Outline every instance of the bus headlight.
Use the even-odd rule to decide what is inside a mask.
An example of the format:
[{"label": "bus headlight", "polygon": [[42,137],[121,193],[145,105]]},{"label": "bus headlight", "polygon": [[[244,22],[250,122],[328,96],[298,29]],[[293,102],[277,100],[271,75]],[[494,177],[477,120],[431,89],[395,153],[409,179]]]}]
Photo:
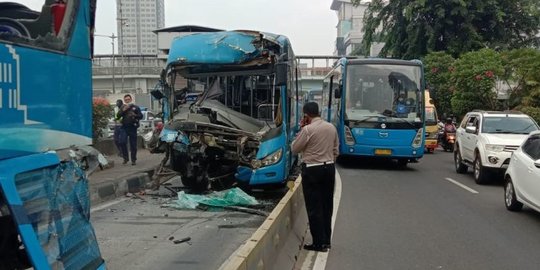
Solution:
[{"label": "bus headlight", "polygon": [[353,145],[355,144],[355,140],[351,131],[349,127],[347,126],[345,126],[345,143],[348,145]]},{"label": "bus headlight", "polygon": [[258,168],[272,165],[278,163],[281,159],[283,152],[283,151],[280,147],[280,149],[262,159],[263,160],[256,160],[252,161],[252,166],[257,169]]},{"label": "bus headlight", "polygon": [[421,146],[422,142],[423,129],[419,129],[413,141],[412,146],[414,148],[419,148]]}]

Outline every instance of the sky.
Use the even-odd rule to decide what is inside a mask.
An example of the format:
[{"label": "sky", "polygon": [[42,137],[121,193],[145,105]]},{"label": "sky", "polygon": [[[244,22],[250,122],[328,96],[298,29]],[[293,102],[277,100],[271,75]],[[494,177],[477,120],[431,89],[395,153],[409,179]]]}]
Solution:
[{"label": "sky", "polygon": [[[228,30],[242,29],[255,30],[285,35],[289,37],[296,55],[332,55],[336,37],[337,14],[329,8],[333,0],[165,0],[165,27],[184,25],[197,25]],[[96,34],[110,36],[113,32],[117,36],[116,23],[116,0],[98,0],[97,4],[96,25]],[[104,37],[95,37],[95,54],[111,54],[111,39]],[[20,0],[19,2],[35,10],[40,10],[44,0]]]}]

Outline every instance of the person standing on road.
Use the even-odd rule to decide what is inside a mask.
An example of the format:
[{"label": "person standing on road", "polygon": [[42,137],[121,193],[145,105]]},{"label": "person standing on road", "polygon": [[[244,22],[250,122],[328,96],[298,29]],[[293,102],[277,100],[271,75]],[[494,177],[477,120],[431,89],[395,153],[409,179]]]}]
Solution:
[{"label": "person standing on road", "polygon": [[[129,142],[129,146],[131,154],[131,164],[136,166],[137,142],[137,130],[139,126],[139,122],[143,117],[142,113],[139,107],[133,103],[132,97],[129,93],[124,96],[124,104],[117,114],[117,118],[121,118],[122,128],[125,132],[127,136],[127,141]],[[124,146],[122,155],[124,160],[123,164],[127,164],[129,160],[128,148]]]},{"label": "person standing on road", "polygon": [[[116,102],[116,106],[114,109],[114,132],[113,134],[114,142],[118,150],[118,155],[122,157],[123,157],[124,150],[125,151],[127,151],[127,136],[125,131],[122,127],[121,118],[117,117],[118,112],[120,111],[123,105],[123,101],[119,98]],[[126,148],[126,150],[123,149]]]},{"label": "person standing on road", "polygon": [[302,185],[310,229],[313,241],[312,244],[308,244],[304,245],[304,249],[323,252],[327,252],[331,245],[331,236],[332,232],[331,223],[333,211],[333,200],[335,181],[335,161],[339,153],[339,142],[336,127],[320,118],[318,105],[314,102],[309,102],[304,105],[303,109],[304,117],[301,123],[302,128],[292,144],[292,150],[294,154],[302,153]]}]

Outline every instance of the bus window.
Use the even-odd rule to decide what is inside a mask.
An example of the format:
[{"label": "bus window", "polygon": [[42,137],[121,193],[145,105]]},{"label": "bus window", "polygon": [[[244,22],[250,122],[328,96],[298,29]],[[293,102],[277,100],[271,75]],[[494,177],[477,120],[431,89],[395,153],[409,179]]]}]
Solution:
[{"label": "bus window", "polygon": [[[59,0],[44,0],[42,5],[36,4],[30,8],[22,4],[10,2],[0,2],[0,39],[8,44],[12,43],[53,50],[62,51],[66,49],[75,19],[75,14],[79,5],[79,0],[71,0],[67,1]],[[41,9],[38,11],[33,9]]]}]

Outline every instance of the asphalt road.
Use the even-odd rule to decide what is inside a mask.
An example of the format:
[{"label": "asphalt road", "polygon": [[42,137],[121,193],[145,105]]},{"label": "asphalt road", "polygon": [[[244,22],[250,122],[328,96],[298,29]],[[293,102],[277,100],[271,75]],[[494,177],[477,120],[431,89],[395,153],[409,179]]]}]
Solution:
[{"label": "asphalt road", "polygon": [[502,180],[489,185],[481,186],[475,184],[471,174],[461,175],[455,172],[451,153],[437,151],[426,156],[418,163],[412,164],[401,170],[397,165],[358,159],[348,160],[338,167],[342,182],[341,201],[334,230],[332,248],[328,256],[326,269],[511,269],[540,269],[540,214],[526,207],[520,214],[507,211],[504,205]]},{"label": "asphalt road", "polygon": [[[266,217],[258,215],[220,209],[198,210],[180,210],[162,207],[165,200],[161,198],[149,196],[142,196],[122,199],[100,207],[92,212],[91,220],[96,232],[101,252],[107,264],[107,268],[112,270],[127,269],[133,270],[138,269],[217,269],[239,247],[244,243],[262,223]],[[272,193],[254,194],[256,198],[267,207],[261,211],[270,212],[284,193],[278,190]],[[180,240],[187,237],[191,238],[189,242],[174,243],[174,240]]]}]

